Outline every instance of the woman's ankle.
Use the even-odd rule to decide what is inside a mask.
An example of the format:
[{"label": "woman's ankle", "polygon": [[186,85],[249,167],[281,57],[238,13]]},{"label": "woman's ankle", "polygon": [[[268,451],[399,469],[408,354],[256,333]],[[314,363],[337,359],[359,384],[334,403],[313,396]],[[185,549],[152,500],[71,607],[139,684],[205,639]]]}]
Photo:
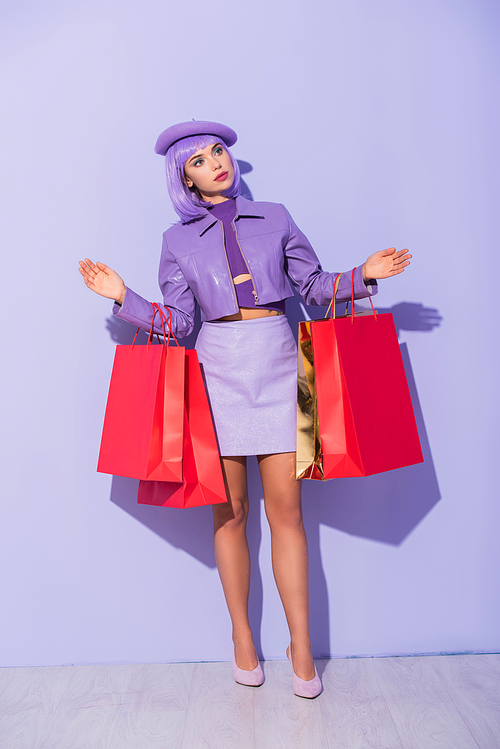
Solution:
[{"label": "woman's ankle", "polygon": [[233,627],[232,638],[234,644],[237,645],[247,646],[251,644],[253,647],[253,636],[250,627],[239,627],[237,628]]},{"label": "woman's ankle", "polygon": [[253,670],[258,664],[258,658],[253,640],[251,631],[245,631],[243,632],[233,632],[233,640],[235,656],[238,667],[244,670]]},{"label": "woman's ankle", "polygon": [[290,644],[291,650],[299,652],[302,654],[306,653],[312,653],[310,637],[307,634],[306,636],[296,637],[291,637]]},{"label": "woman's ankle", "polygon": [[313,678],[315,674],[314,665],[310,644],[303,640],[299,640],[290,645],[287,649],[287,655],[292,663],[295,674],[304,680],[309,680]]}]

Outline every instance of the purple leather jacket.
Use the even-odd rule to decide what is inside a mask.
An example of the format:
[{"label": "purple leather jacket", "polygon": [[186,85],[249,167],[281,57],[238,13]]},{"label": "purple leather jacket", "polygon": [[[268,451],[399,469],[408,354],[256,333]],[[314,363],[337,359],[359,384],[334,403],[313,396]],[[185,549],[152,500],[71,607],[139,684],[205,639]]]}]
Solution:
[{"label": "purple leather jacket", "polygon": [[[256,305],[279,301],[293,296],[292,283],[307,305],[326,306],[331,302],[335,273],[324,272],[312,247],[282,204],[251,201],[240,196],[236,200],[237,213],[234,222],[237,238],[254,284]],[[200,306],[202,320],[213,320],[236,313],[238,306],[224,245],[222,225],[208,210],[206,216],[185,224],[180,223],[173,226],[164,233],[159,270],[159,283],[165,307],[171,309],[174,333],[179,337],[187,336],[193,329],[196,301]],[[151,303],[127,287],[123,305],[114,304],[113,315],[149,331],[152,315]],[[354,273],[354,292],[357,299],[368,297],[377,291],[376,281],[365,284],[360,265]],[[351,272],[342,275],[336,298],[340,301],[351,299]],[[156,318],[154,330],[161,334],[161,322]]]}]

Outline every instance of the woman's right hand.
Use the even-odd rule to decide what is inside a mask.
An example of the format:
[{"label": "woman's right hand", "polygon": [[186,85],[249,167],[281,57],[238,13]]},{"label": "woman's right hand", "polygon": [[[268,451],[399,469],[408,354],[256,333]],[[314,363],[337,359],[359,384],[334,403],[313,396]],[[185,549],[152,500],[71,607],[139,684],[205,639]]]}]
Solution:
[{"label": "woman's right hand", "polygon": [[126,287],[121,277],[113,270],[100,262],[94,263],[86,257],[85,261],[79,261],[79,270],[87,287],[100,295],[114,300],[121,304],[123,303],[126,291]]}]

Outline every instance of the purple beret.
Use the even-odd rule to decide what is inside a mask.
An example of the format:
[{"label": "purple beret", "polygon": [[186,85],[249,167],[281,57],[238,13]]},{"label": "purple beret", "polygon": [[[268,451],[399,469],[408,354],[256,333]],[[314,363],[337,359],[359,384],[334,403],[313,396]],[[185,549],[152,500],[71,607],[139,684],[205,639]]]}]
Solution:
[{"label": "purple beret", "polygon": [[176,142],[184,138],[196,135],[208,134],[213,135],[219,138],[229,147],[233,145],[237,140],[237,135],[234,130],[222,124],[213,122],[192,120],[192,121],[177,124],[170,127],[161,133],[157,140],[155,147],[155,152],[161,155],[165,155],[169,148]]}]

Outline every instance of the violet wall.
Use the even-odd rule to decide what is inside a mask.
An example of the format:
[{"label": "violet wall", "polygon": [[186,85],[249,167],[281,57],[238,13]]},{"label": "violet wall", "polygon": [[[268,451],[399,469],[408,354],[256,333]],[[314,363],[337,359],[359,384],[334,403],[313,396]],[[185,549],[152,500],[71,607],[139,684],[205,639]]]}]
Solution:
[{"label": "violet wall", "polygon": [[[313,645],[316,656],[499,650],[499,555],[497,294],[498,153],[498,4],[485,0],[334,0],[330,2],[180,2],[65,2],[22,3],[1,11],[2,161],[4,354],[2,358],[2,476],[0,665],[230,660],[230,628],[213,559],[210,508],[181,511],[136,506],[135,483],[94,472],[115,342],[129,340],[130,330],[110,322],[111,305],[85,289],[76,264],[85,255],[106,262],[143,296],[157,300],[156,274],[163,230],[175,219],[165,188],[162,161],[152,150],[158,133],[171,123],[192,118],[226,121],[240,133],[234,153],[248,165],[243,179],[255,199],[284,202],[330,270],[349,269],[375,250],[393,245],[410,248],[415,258],[404,276],[381,282],[378,306],[395,314],[426,458],[426,464],[381,476],[304,487],[304,503],[311,553]],[[271,574],[269,538],[256,468],[252,460],[250,541],[255,562],[251,613],[262,656],[283,659],[288,633]],[[305,313],[294,300],[288,310],[292,322]]]}]

